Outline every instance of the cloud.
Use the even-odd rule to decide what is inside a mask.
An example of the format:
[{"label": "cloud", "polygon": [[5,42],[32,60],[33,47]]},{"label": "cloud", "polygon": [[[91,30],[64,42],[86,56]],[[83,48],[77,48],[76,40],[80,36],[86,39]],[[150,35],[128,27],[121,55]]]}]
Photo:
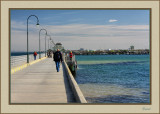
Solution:
[{"label": "cloud", "polygon": [[109,22],[115,22],[119,20],[111,19],[110,18]]},{"label": "cloud", "polygon": [[[136,49],[137,48],[149,48],[149,25],[101,25],[81,24],[69,24],[67,25],[47,25],[43,26],[47,31],[50,36],[51,34],[51,36],[55,43],[57,42],[61,42],[66,49],[78,49],[82,47],[86,49],[93,49],[91,48],[97,49],[102,48],[109,49],[107,48],[115,49],[113,48],[127,49],[130,45],[134,45]],[[26,50],[26,27],[25,23],[17,22],[12,23],[11,21],[12,28],[11,26],[11,50],[20,50],[18,51]],[[30,50],[38,50],[39,31],[42,27],[38,28],[35,26],[30,24],[29,29],[29,40]],[[44,42],[45,44],[44,36],[45,38],[44,33],[41,33],[41,40],[42,48],[40,49],[44,50]],[[47,48],[48,46],[48,41],[47,42]],[[48,40],[48,36],[47,39]]]}]

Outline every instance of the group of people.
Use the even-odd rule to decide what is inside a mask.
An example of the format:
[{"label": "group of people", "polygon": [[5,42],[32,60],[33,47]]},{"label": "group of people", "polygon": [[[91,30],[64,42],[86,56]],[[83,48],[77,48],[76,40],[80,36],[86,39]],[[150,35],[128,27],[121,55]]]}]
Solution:
[{"label": "group of people", "polygon": [[47,55],[50,59],[52,57],[52,53],[53,52],[49,51],[48,50]]},{"label": "group of people", "polygon": [[[53,60],[55,61],[56,67],[57,72],[59,72],[60,64],[60,62],[63,62],[62,55],[59,49],[56,49],[58,50],[54,53]],[[72,50],[69,54],[70,59],[72,59],[73,55]],[[37,52],[34,52],[33,56],[34,54],[34,60],[36,60]]]}]

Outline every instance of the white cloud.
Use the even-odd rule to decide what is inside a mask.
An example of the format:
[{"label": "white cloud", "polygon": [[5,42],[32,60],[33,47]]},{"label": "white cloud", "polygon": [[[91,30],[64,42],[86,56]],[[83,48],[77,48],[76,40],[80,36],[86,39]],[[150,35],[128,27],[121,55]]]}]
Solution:
[{"label": "white cloud", "polygon": [[[102,48],[106,49],[111,48],[116,48],[127,49],[130,45],[134,45],[136,49],[137,48],[149,48],[149,25],[99,25],[79,24],[70,24],[68,25],[49,25],[43,26],[47,31],[49,35],[53,38],[54,42],[61,42],[67,50],[68,49],[78,49],[82,47],[88,49],[93,49],[91,48],[97,49]],[[18,22],[11,23],[12,25],[11,36],[11,50],[15,50],[19,51],[26,50],[26,27],[24,23]],[[31,25],[29,27],[29,43],[30,47],[29,50],[38,50],[39,32],[40,28],[35,27],[37,26]],[[44,33],[42,31],[41,36],[41,40],[42,48],[40,49],[44,50]],[[48,40],[47,42],[47,48],[48,46]]]},{"label": "white cloud", "polygon": [[119,20],[111,19],[110,18],[109,22],[115,22]]}]

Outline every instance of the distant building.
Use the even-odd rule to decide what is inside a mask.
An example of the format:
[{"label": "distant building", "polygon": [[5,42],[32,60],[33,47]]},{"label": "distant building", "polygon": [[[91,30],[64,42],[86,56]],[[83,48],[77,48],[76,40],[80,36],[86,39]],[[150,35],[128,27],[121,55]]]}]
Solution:
[{"label": "distant building", "polygon": [[134,50],[134,46],[132,46],[134,45],[130,46],[130,50]]},{"label": "distant building", "polygon": [[84,51],[84,48],[81,48],[78,50],[83,51]]},{"label": "distant building", "polygon": [[55,50],[60,49],[60,51],[64,49],[64,48],[61,43],[55,43],[57,44],[53,47],[53,51],[57,51]]}]

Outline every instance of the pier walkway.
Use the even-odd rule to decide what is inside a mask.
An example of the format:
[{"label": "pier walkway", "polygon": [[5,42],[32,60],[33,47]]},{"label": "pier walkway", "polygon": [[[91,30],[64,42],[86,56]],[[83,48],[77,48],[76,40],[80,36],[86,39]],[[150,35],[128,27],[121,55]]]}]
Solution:
[{"label": "pier walkway", "polygon": [[10,91],[11,97],[11,103],[72,103],[76,102],[75,98],[74,93],[72,90],[67,77],[67,74],[62,65],[61,63],[60,68],[60,72],[57,72],[56,69],[55,63],[52,58],[47,58],[45,59],[40,61],[34,64],[23,69],[12,74],[11,75],[11,93]]}]

